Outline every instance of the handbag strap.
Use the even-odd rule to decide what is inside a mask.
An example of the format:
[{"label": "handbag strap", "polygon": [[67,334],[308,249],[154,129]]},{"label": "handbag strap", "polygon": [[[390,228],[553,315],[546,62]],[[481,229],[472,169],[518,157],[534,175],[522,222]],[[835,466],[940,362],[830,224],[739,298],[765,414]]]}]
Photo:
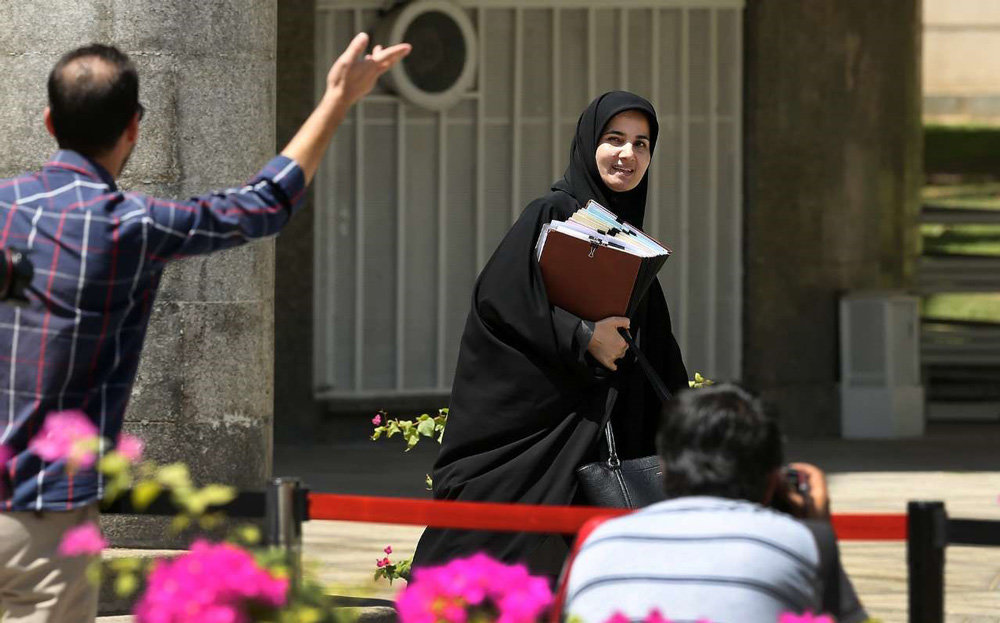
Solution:
[{"label": "handbag strap", "polygon": [[618,396],[618,389],[612,386],[609,389],[606,402],[606,407],[603,422],[604,435],[608,446],[609,454],[607,461],[609,466],[614,469],[621,465],[618,457],[610,419]]},{"label": "handbag strap", "polygon": [[629,349],[636,358],[640,366],[656,393],[663,403],[670,401],[673,397],[671,392],[634,340],[627,330],[623,328],[619,328],[619,332],[627,344]]},{"label": "handbag strap", "polygon": [[[672,399],[672,394],[645,355],[625,328],[619,328],[619,332],[627,344],[629,349],[636,358],[641,368],[661,401],[665,403]],[[612,469],[618,468],[621,463],[618,456],[610,419],[618,396],[618,390],[613,386],[609,388],[604,419],[604,432],[609,451],[608,464]]]}]

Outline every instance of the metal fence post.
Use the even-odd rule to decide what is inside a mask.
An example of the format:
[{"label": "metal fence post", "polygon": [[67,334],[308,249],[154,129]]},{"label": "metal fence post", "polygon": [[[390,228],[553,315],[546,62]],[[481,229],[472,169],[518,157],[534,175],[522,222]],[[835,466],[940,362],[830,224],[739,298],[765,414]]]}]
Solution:
[{"label": "metal fence post", "polygon": [[944,576],[945,548],[947,544],[947,516],[943,502],[910,501],[908,505],[908,523],[907,546],[909,609],[909,623],[944,623]]},{"label": "metal fence post", "polygon": [[266,491],[266,519],[267,541],[270,546],[284,549],[289,570],[290,581],[293,588],[301,585],[302,522],[305,518],[303,504],[305,490],[301,486],[300,480],[291,476],[272,479]]}]

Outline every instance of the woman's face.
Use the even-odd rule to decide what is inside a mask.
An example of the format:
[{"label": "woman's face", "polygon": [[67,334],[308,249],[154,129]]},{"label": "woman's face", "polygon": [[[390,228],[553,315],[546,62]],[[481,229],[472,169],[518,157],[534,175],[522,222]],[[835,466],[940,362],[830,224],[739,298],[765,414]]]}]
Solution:
[{"label": "woman's face", "polygon": [[651,158],[648,120],[644,114],[635,110],[628,110],[614,116],[603,129],[596,152],[596,161],[598,170],[605,185],[614,192],[623,192],[631,190],[637,186],[644,177]]}]

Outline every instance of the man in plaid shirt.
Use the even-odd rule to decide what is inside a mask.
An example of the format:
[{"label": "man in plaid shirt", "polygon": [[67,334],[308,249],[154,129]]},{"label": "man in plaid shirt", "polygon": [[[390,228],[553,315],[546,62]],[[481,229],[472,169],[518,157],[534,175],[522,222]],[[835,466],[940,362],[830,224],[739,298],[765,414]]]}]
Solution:
[{"label": "man in plaid shirt", "polygon": [[184,201],[169,201],[120,190],[115,183],[137,141],[143,109],[138,100],[138,74],[127,56],[111,46],[93,45],[73,50],[61,58],[49,76],[45,125],[61,147],[41,171],[0,182],[0,247],[26,249],[35,268],[25,307],[0,306],[0,448],[0,557],[0,608],[4,622],[85,621],[95,618],[97,591],[83,577],[88,557],[60,558],[55,552],[65,531],[96,517],[103,482],[94,469],[67,472],[64,460],[47,463],[28,447],[49,412],[79,408],[92,420],[102,438],[116,441],[120,432],[154,298],[165,265],[172,260],[225,249],[277,233],[302,204],[302,198],[335,131],[352,104],[371,90],[378,76],[409,52],[408,44],[365,53],[368,37],[359,34],[330,69],[324,98],[290,143],[243,187],[210,193]]}]

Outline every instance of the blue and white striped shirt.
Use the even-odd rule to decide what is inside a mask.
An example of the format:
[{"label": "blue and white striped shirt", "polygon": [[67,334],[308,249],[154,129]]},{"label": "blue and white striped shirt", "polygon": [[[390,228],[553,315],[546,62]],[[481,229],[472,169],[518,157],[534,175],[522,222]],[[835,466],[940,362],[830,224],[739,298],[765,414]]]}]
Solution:
[{"label": "blue and white striped shirt", "polygon": [[[789,516],[747,501],[707,497],[683,497],[655,504],[631,514],[602,523],[583,541],[569,571],[564,612],[587,623],[602,623],[618,611],[633,621],[642,621],[654,608],[673,622],[708,620],[714,623],[776,623],[782,613],[829,612],[842,622],[864,621],[867,617],[837,560],[823,560],[817,539],[828,539],[826,552],[837,552],[832,530],[815,529]],[[836,584],[836,591],[829,590],[832,583]]]},{"label": "blue and white striped shirt", "polygon": [[46,413],[81,408],[93,421],[104,439],[118,439],[162,270],[169,261],[233,247],[250,240],[276,234],[301,205],[305,187],[304,173],[294,161],[280,155],[272,160],[243,187],[174,202],[119,190],[111,176],[99,165],[76,152],[62,150],[38,172],[0,182],[0,246],[26,250],[35,270],[23,308],[0,303],[0,443],[14,454],[0,470],[0,510],[66,510],[96,501],[102,495],[100,476],[92,469],[67,474],[61,461],[49,465],[27,449],[30,438],[39,431]]}]

